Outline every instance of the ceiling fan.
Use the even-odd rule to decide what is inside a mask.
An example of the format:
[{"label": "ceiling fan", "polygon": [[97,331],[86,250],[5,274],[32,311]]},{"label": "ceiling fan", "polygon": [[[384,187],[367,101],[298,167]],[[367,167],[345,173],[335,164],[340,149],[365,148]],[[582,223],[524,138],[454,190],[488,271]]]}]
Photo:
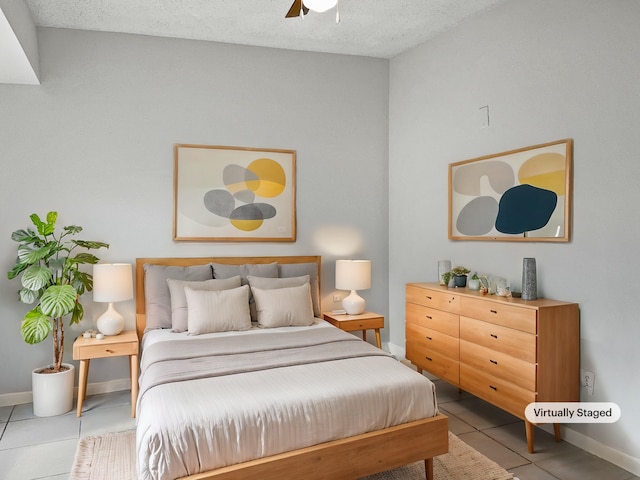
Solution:
[{"label": "ceiling fan", "polygon": [[315,12],[322,13],[334,7],[338,4],[338,0],[295,0],[284,18],[304,17],[310,10]]}]

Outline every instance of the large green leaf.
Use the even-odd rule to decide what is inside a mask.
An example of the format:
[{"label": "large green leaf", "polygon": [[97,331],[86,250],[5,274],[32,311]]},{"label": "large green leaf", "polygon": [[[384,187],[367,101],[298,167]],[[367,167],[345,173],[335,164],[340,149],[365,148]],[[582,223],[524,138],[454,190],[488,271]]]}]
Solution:
[{"label": "large green leaf", "polygon": [[72,242],[81,247],[83,247],[89,249],[109,248],[109,244],[103,242],[93,241],[76,240],[72,240]]},{"label": "large green leaf", "polygon": [[25,270],[22,279],[22,286],[33,291],[37,291],[48,285],[52,279],[52,273],[49,268],[32,265]]},{"label": "large green leaf", "polygon": [[20,245],[18,248],[18,259],[20,263],[27,264],[33,264],[38,262],[43,259],[47,258],[52,252],[52,246],[48,244],[40,248],[35,249],[28,245]]},{"label": "large green leaf", "polygon": [[43,236],[48,236],[54,233],[55,229],[55,225],[57,218],[57,212],[49,212],[47,215],[47,221],[45,222],[42,221],[37,214],[33,213],[30,217],[31,221],[36,227],[39,234]]},{"label": "large green leaf", "polygon": [[76,270],[73,275],[72,284],[77,291],[80,296],[86,291],[92,291],[93,287],[93,278],[90,274]]},{"label": "large green leaf", "polygon": [[8,273],[8,279],[11,279],[10,280],[15,278],[23,272],[30,265],[20,263],[18,258],[16,261],[17,262],[14,266]]},{"label": "large green leaf", "polygon": [[21,333],[26,343],[31,344],[39,343],[47,338],[52,328],[51,318],[41,312],[39,308],[35,308],[26,314],[21,325]]},{"label": "large green leaf", "polygon": [[12,232],[11,238],[13,241],[27,243],[25,244],[30,244],[34,243],[37,244],[41,242],[41,239],[33,230],[29,229],[26,230],[22,229]]},{"label": "large green leaf", "polygon": [[73,258],[69,258],[69,261],[71,261],[78,264],[96,264],[100,261],[99,260],[95,255],[85,252],[84,253],[80,253],[74,257]]},{"label": "large green leaf", "polygon": [[71,234],[73,235],[78,233],[82,231],[84,229],[80,226],[72,225],[71,226],[67,226],[63,227],[63,230],[69,234]]},{"label": "large green leaf", "polygon": [[71,325],[79,323],[82,319],[84,315],[84,310],[82,304],[76,301],[76,305],[72,314],[72,316],[70,322]]},{"label": "large green leaf", "polygon": [[19,290],[20,301],[23,303],[30,304],[34,304],[40,297],[41,291],[34,291],[27,288],[23,288]]},{"label": "large green leaf", "polygon": [[44,314],[55,318],[64,316],[72,312],[76,303],[77,293],[73,286],[69,285],[55,285],[48,288],[42,296],[40,303],[40,308]]}]

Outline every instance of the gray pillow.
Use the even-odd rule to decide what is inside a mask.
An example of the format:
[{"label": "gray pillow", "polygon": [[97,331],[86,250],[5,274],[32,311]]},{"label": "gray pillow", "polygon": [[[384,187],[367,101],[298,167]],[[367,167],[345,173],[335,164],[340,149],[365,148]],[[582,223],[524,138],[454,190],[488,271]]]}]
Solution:
[{"label": "gray pillow", "polygon": [[188,327],[188,314],[187,301],[185,291],[185,286],[195,290],[215,291],[226,290],[242,286],[240,276],[236,276],[228,279],[213,279],[202,281],[187,281],[168,278],[167,283],[169,287],[170,293],[172,316],[172,331],[179,332],[187,331]]},{"label": "gray pillow", "polygon": [[[242,285],[248,285],[248,276],[274,278],[278,278],[278,266],[276,262],[268,264],[253,264],[231,265],[215,263],[210,264],[213,274],[213,278],[230,278],[240,274]],[[250,290],[249,295],[249,303],[252,321],[257,321],[254,299]]]},{"label": "gray pillow", "polygon": [[212,279],[211,268],[209,264],[184,267],[178,266],[169,266],[149,264],[144,264],[145,280],[145,301],[146,323],[145,332],[153,329],[172,328],[170,291],[166,279],[171,278],[180,280],[197,281]]},{"label": "gray pillow", "polygon": [[312,325],[314,321],[314,317],[310,292],[310,285],[307,283],[301,286],[266,290],[257,288],[253,288],[256,304],[258,323],[260,327],[267,328],[271,328],[289,326],[305,326]]},{"label": "gray pillow", "polygon": [[317,317],[321,317],[320,289],[319,286],[318,267],[317,263],[309,262],[311,263],[287,264],[278,264],[278,277],[282,278],[289,277],[297,277],[305,275],[309,275],[310,279],[311,296],[313,305],[314,315]]},{"label": "gray pillow", "polygon": [[188,306],[188,331],[189,335],[230,331],[239,331],[251,329],[251,322],[248,305],[249,286],[244,285],[235,289],[215,291],[195,290],[186,286],[185,293]]}]

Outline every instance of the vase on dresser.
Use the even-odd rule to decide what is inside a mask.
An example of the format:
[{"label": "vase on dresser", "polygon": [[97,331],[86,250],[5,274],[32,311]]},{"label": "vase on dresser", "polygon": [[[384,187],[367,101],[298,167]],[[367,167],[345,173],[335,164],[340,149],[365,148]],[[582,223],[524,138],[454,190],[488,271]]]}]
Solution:
[{"label": "vase on dresser", "polygon": [[522,283],[522,289],[521,298],[524,300],[533,300],[537,299],[537,283],[536,262],[536,258],[523,258]]}]

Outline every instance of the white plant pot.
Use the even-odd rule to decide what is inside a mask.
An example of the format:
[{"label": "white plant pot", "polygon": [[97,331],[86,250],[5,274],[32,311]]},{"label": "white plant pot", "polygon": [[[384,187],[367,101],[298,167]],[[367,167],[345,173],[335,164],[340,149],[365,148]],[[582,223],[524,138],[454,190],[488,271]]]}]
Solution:
[{"label": "white plant pot", "polygon": [[73,365],[69,364],[62,364],[69,369],[62,372],[49,374],[41,373],[36,373],[43,369],[39,368],[32,371],[33,410],[35,415],[41,417],[45,417],[59,415],[70,411],[73,407],[73,401],[75,370]]}]

